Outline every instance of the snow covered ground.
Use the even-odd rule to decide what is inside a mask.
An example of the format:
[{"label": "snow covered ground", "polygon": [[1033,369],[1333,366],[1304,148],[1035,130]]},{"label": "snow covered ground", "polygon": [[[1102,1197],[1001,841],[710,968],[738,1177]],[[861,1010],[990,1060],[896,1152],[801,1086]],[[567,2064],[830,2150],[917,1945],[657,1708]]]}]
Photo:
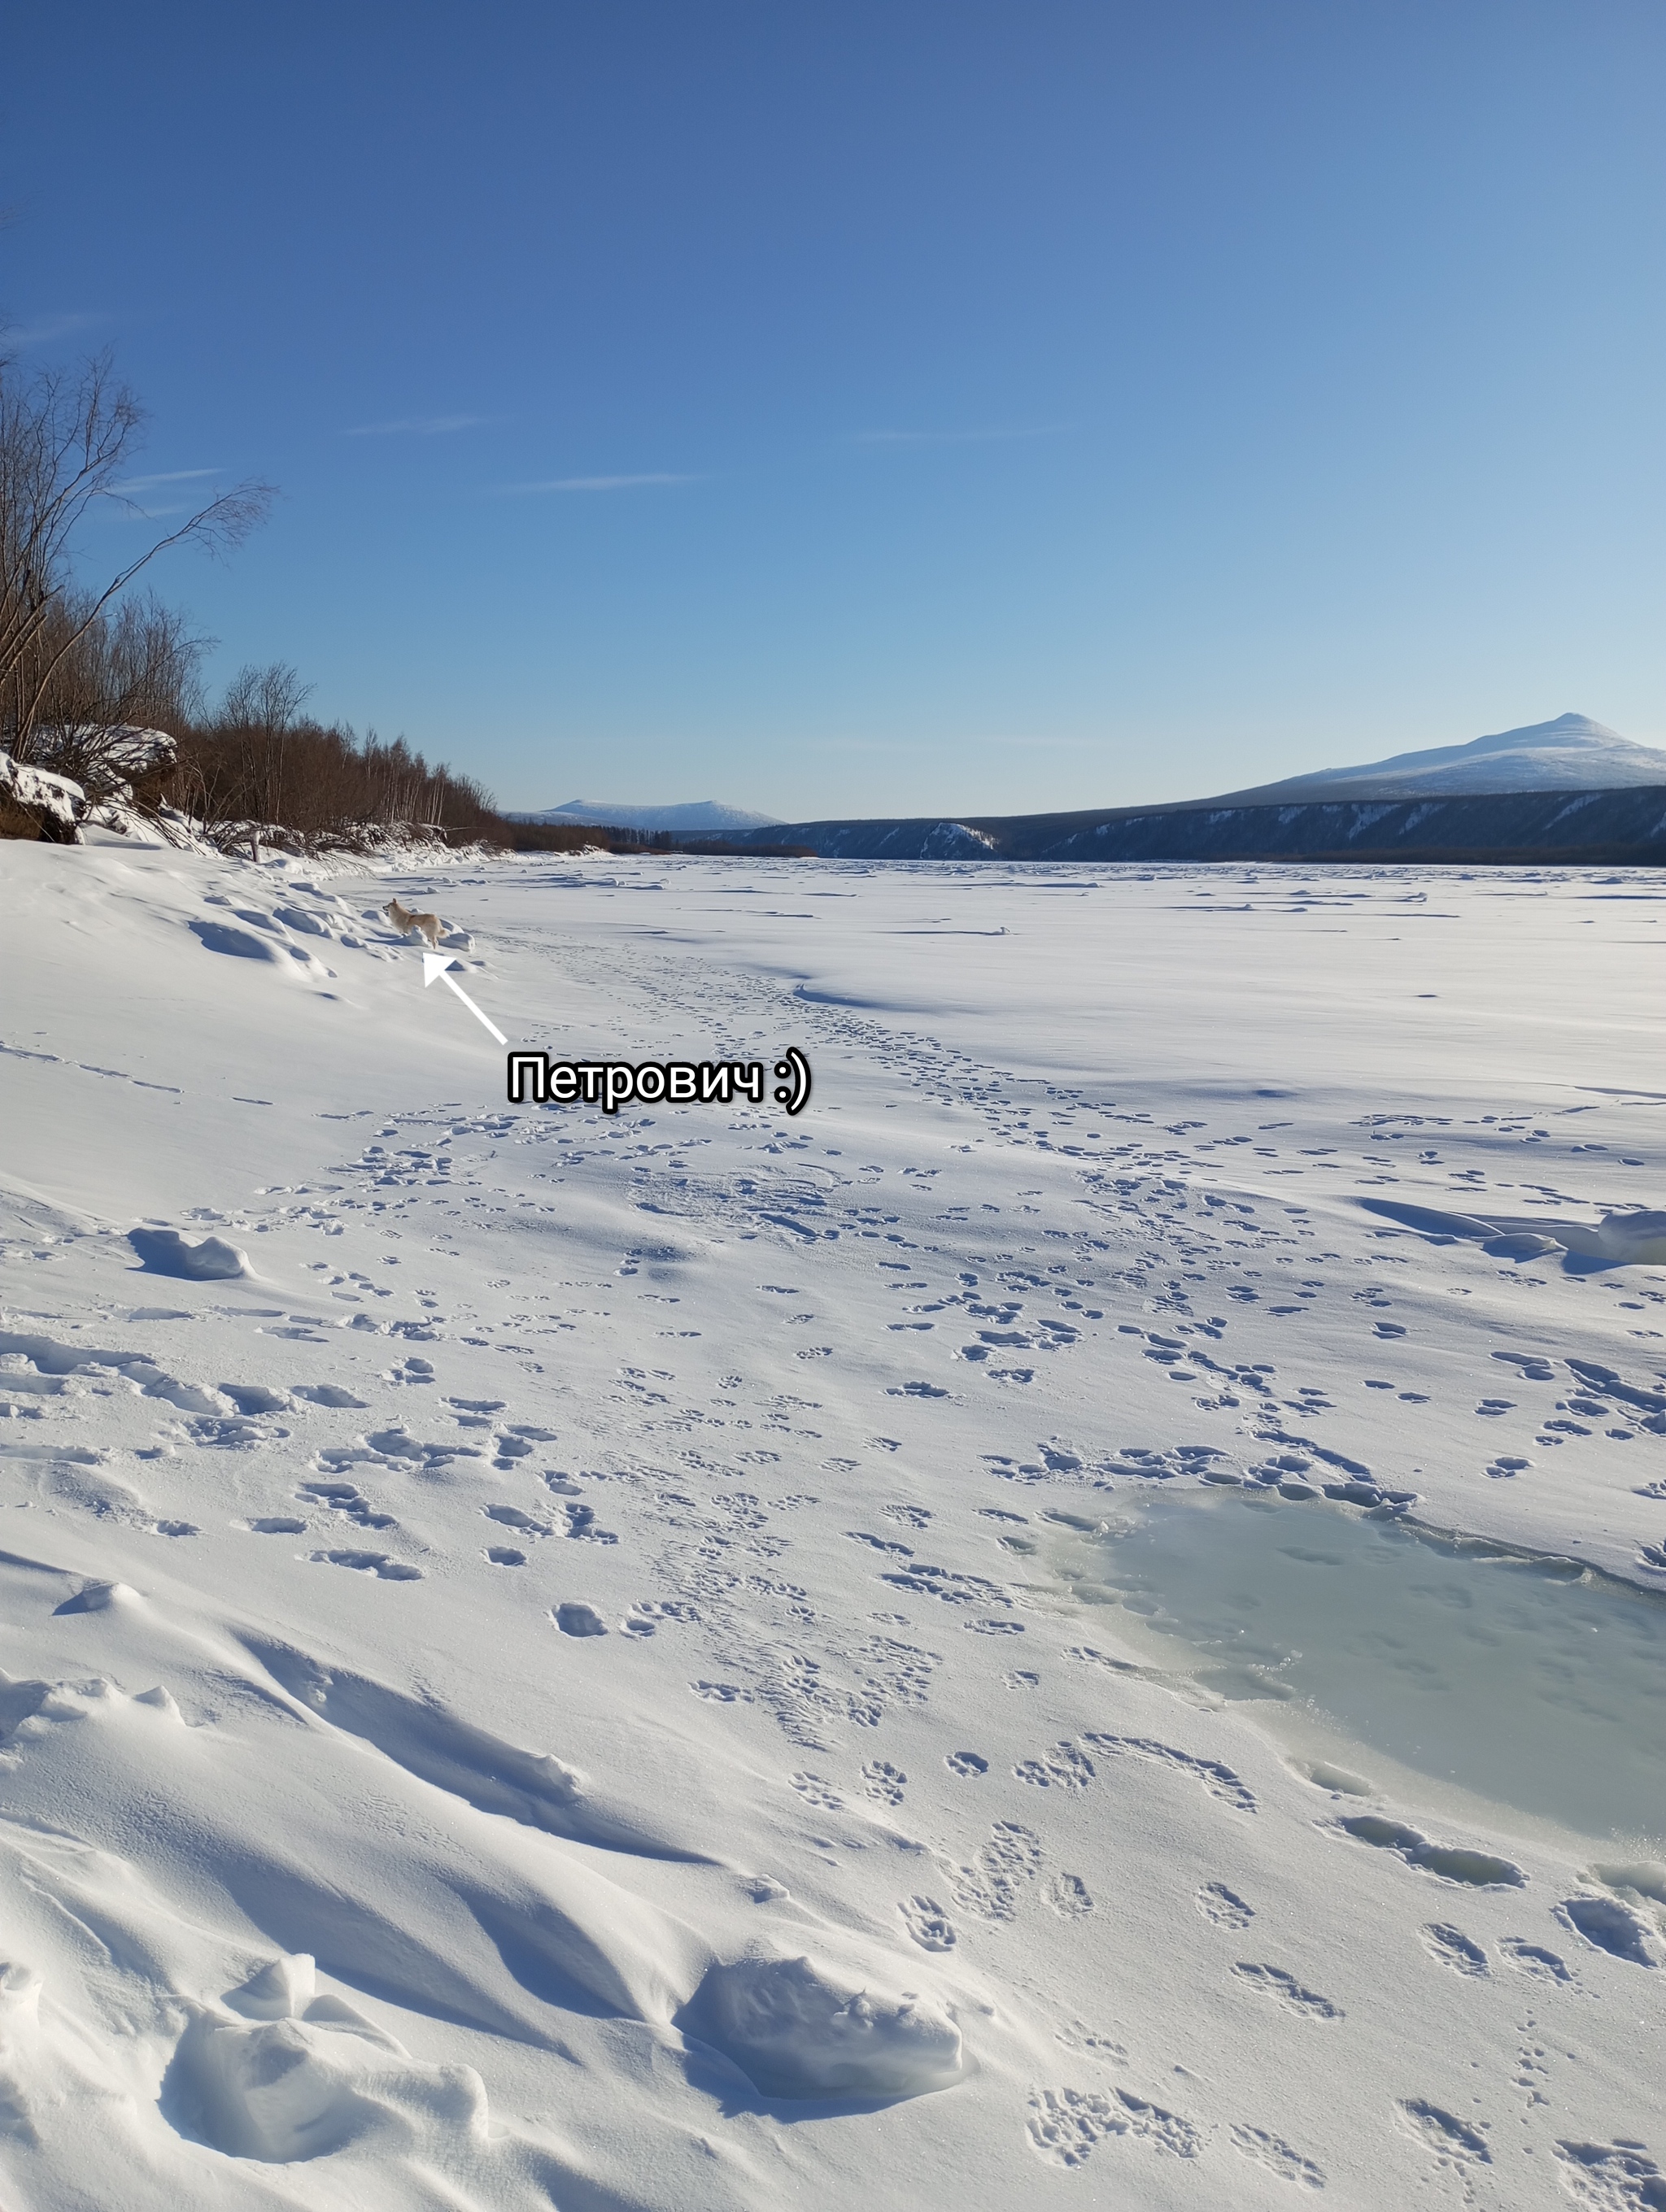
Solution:
[{"label": "snow covered ground", "polygon": [[[1462,1759],[1383,1749],[1179,1640],[1105,1561],[1149,1498],[1288,1518],[1288,1557],[1338,1574],[1361,1516],[1466,1534],[1443,1560],[1502,1571],[1512,1546],[1582,1562],[1621,1640],[1666,1565],[1666,1243],[1660,982],[1666,884],[1645,874],[586,860],[352,880],[143,849],[0,844],[6,952],[0,1051],[0,2171],[26,2208],[678,2208],[1347,2204],[1643,2207],[1666,2203],[1658,2033],[1666,2013],[1666,1828],[1585,1833],[1489,1797]],[[392,892],[475,933],[459,981],[515,1044],[569,1058],[809,1057],[810,1107],[508,1107],[502,1053],[374,914]],[[246,1253],[247,1274],[191,1280],[138,1229]],[[1535,1693],[1573,1711],[1603,1675],[1599,1634]],[[1389,1692],[1439,1655],[1381,1645]]]}]

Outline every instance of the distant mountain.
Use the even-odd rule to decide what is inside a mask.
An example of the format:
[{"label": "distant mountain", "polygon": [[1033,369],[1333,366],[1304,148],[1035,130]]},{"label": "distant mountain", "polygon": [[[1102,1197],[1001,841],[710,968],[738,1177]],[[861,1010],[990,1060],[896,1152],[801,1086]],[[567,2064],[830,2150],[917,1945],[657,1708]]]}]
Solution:
[{"label": "distant mountain", "polygon": [[513,812],[507,818],[527,823],[605,826],[649,831],[671,831],[681,836],[731,838],[775,825],[780,818],[712,800],[665,805],[594,803],[576,799],[540,812]]},{"label": "distant mountain", "polygon": [[1641,786],[1666,786],[1666,752],[1632,742],[1586,716],[1569,712],[1550,721],[1480,738],[1468,744],[1406,753],[1373,763],[1321,771],[1230,793],[1189,805],[1260,805],[1335,799],[1395,799],[1561,790],[1602,790]]},{"label": "distant mountain", "polygon": [[1205,799],[1029,816],[886,818],[775,825],[772,840],[808,847],[822,857],[870,860],[925,860],[1149,862],[1242,860],[1483,861],[1666,865],[1666,751],[1634,744],[1585,716],[1568,713],[1552,721],[1351,768],[1327,770]]}]

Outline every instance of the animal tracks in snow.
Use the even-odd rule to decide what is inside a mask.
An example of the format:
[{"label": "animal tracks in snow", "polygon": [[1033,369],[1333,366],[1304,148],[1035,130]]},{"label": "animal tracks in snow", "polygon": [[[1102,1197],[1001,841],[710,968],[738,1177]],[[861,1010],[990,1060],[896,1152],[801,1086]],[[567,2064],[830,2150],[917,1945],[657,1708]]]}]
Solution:
[{"label": "animal tracks in snow", "polygon": [[546,1538],[554,1534],[551,1526],[529,1514],[523,1509],[507,1504],[490,1504],[480,1509],[485,1518],[535,1538]]},{"label": "animal tracks in snow", "polygon": [[1492,2154],[1482,2127],[1464,2119],[1426,2099],[1415,2098],[1401,2100],[1395,2108],[1401,2125],[1432,2158],[1438,2169],[1455,2174],[1467,2186],[1476,2167],[1492,2166]]},{"label": "animal tracks in snow", "polygon": [[1064,1740],[1042,1758],[1022,1761],[1013,1769],[1017,1779],[1033,1787],[1076,1790],[1085,1790],[1094,1778],[1095,1769],[1091,1759],[1074,1743]]},{"label": "animal tracks in snow", "polygon": [[1044,1855],[1040,1838],[1031,1828],[1014,1821],[997,1821],[973,1863],[958,1864],[939,1855],[938,1863],[957,1901],[977,1917],[988,1922],[1009,1922],[1016,1917],[1025,1886],[1037,1879]]},{"label": "animal tracks in snow", "polygon": [[1469,1978],[1485,1978],[1489,1972],[1485,1951],[1456,1928],[1445,1923],[1431,1923],[1423,1929],[1424,1944],[1436,1961]]},{"label": "animal tracks in snow", "polygon": [[1205,1917],[1219,1927],[1235,1930],[1248,1925],[1255,1916],[1253,1908],[1222,1882],[1207,1884],[1197,1892],[1194,1902]]},{"label": "animal tracks in snow", "polygon": [[814,1773],[803,1771],[793,1775],[790,1778],[792,1786],[807,1804],[822,1809],[836,1811],[844,1809],[845,1800],[833,1786]]},{"label": "animal tracks in snow", "polygon": [[1196,2158],[1203,2144],[1199,2130],[1182,2117],[1120,2087],[1103,2093],[1062,2087],[1037,2089],[1031,2097],[1027,2130],[1031,2147],[1046,2163],[1066,2168],[1079,2167],[1099,2144],[1114,2140],[1137,2141],[1182,2159]]},{"label": "animal tracks in snow", "polygon": [[1638,1913],[1617,1899],[1583,1895],[1566,1899],[1559,1908],[1560,1917],[1592,1947],[1618,1959],[1648,1968],[1657,1966],[1656,1946],[1652,1931]]},{"label": "animal tracks in snow", "polygon": [[1046,1901],[1052,1910],[1062,1918],[1070,1919],[1079,1918],[1094,1909],[1094,1900],[1083,1880],[1074,1874],[1060,1873],[1048,1882],[1044,1893]]},{"label": "animal tracks in snow", "polygon": [[1505,1937],[1499,1948],[1513,1967],[1533,1979],[1561,1987],[1577,1987],[1576,1978],[1559,1955],[1545,1947],[1516,1937]]},{"label": "animal tracks in snow", "polygon": [[1240,2124],[1230,2127],[1229,2139],[1237,2152],[1279,2179],[1316,2191],[1325,2186],[1325,2176],[1322,2168],[1314,2161],[1304,2156],[1281,2138],[1262,2129]]},{"label": "animal tracks in snow", "polygon": [[902,1803],[907,1779],[907,1775],[887,1760],[873,1760],[863,1767],[862,1775],[865,1794],[876,1802],[892,1807]]},{"label": "animal tracks in snow", "polygon": [[314,1561],[344,1567],[359,1573],[372,1575],[380,1580],[392,1582],[410,1582],[423,1579],[422,1570],[411,1565],[394,1560],[386,1554],[365,1550],[338,1548],[315,1552],[312,1556]]},{"label": "animal tracks in snow", "polygon": [[1090,1732],[1084,1735],[1083,1741],[1104,1754],[1128,1757],[1170,1767],[1197,1780],[1209,1795],[1236,1811],[1253,1814],[1257,1808],[1255,1796],[1233,1771],[1220,1761],[1195,1756],[1156,1739]]},{"label": "animal tracks in snow", "polygon": [[1608,2143],[1560,2140],[1555,2145],[1563,2185],[1575,2204],[1587,2212],[1657,2212],[1666,2204],[1666,2175],[1638,2141],[1616,2141]]},{"label": "animal tracks in snow", "polygon": [[1525,1880],[1521,1869],[1512,1863],[1490,1854],[1463,1847],[1435,1844],[1406,1825],[1376,1814],[1344,1817],[1336,1823],[1337,1828],[1356,1840],[1399,1856],[1408,1865],[1452,1882],[1476,1887],[1521,1887]]},{"label": "animal tracks in snow", "polygon": [[1290,1972],[1272,1965],[1243,1962],[1234,1965],[1231,1973],[1246,1986],[1305,2019],[1331,2021],[1343,2018],[1341,2008],[1322,1996],[1304,1986]]},{"label": "animal tracks in snow", "polygon": [[945,1909],[929,1896],[917,1894],[900,1903],[897,1908],[909,1937],[923,1950],[941,1954],[954,1948],[958,1940],[956,1930]]}]

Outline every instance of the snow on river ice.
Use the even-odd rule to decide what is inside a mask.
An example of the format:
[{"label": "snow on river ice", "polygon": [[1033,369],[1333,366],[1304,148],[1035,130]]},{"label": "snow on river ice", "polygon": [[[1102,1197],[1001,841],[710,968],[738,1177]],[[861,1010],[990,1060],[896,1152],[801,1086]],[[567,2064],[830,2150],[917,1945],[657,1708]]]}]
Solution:
[{"label": "snow on river ice", "polygon": [[[1472,1674],[1427,1627],[1493,1601],[1500,1571],[1626,1607],[1666,1583],[1666,1289],[1659,935],[1666,884],[1643,872],[1031,867],[544,859],[356,881],[143,848],[0,845],[7,948],[0,1051],[0,2193],[36,2212],[84,2208],[727,2208],[1341,2203],[1641,2208],[1666,2203],[1658,2036],[1666,2005],[1666,1857],[1647,1799],[1659,1743],[1637,1656],[1609,1672],[1523,1615],[1474,1679],[1523,1677],[1512,1743],[1562,1665],[1627,1794],[1517,1788],[1463,1716]],[[1231,1515],[1335,1553],[1431,1552],[1447,1595],[1407,1615],[1454,1684],[1439,1759],[1383,1726],[1368,1667],[1268,1701],[1222,1672],[1207,1554],[1172,1534],[1110,1607],[1101,1526],[1231,1527]],[[508,1106],[502,1054],[379,914],[392,892],[473,936],[462,980],[514,1045],[564,1059],[810,1059],[811,1105]],[[1242,1545],[1225,1581],[1288,1661],[1284,1569]],[[1152,1625],[1212,1644],[1205,1663],[1167,1663]]]}]

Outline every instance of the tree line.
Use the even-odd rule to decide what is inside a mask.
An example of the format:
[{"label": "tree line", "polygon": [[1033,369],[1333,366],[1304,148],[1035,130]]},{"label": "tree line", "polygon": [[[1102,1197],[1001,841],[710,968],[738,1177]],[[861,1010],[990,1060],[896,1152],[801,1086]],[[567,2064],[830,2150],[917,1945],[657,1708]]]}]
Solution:
[{"label": "tree line", "polygon": [[[506,822],[482,784],[393,740],[306,714],[309,689],[287,663],[244,667],[213,701],[204,692],[202,667],[213,643],[139,580],[159,555],[187,544],[225,558],[264,520],[275,492],[254,479],[225,490],[92,583],[84,551],[91,526],[101,514],[143,519],[131,475],[144,432],[145,413],[104,353],[76,368],[26,371],[0,347],[0,755],[79,785],[89,807],[114,802],[161,819],[171,812],[216,842],[272,833],[301,844],[362,842],[367,830],[404,829],[523,848],[564,849],[593,842],[594,831]],[[0,787],[0,835],[55,834]]]}]

